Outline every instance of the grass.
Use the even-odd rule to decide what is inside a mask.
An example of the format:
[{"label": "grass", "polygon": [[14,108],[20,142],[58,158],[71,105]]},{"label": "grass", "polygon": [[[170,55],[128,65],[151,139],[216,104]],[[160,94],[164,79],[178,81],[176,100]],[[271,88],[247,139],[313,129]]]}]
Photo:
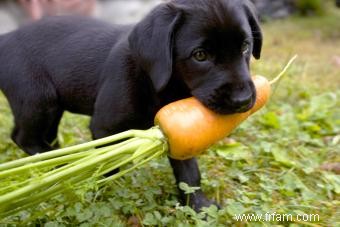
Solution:
[{"label": "grass", "polygon": [[[340,177],[331,171],[326,171],[321,168],[323,163],[340,163],[340,145],[339,92],[338,87],[340,83],[339,65],[334,58],[340,57],[340,12],[330,7],[324,17],[294,18],[263,24],[265,39],[261,61],[253,61],[252,68],[253,74],[261,74],[273,78],[282,68],[289,58],[296,54],[300,55],[285,78],[281,80],[275,90],[269,105],[239,127],[228,140],[222,141],[199,158],[202,175],[202,188],[209,196],[221,204],[222,210],[211,207],[198,214],[188,207],[179,205],[173,176],[166,157],[154,161],[98,190],[90,188],[77,191],[71,191],[50,201],[41,204],[35,209],[26,211],[0,221],[0,226],[34,225],[57,226],[228,226],[335,226],[340,225],[339,214]],[[63,118],[58,137],[63,147],[91,140],[87,126],[90,118],[66,113]],[[11,113],[5,98],[0,96],[0,163],[26,156],[10,140],[10,130],[13,125]],[[268,213],[291,214],[295,217],[299,214],[319,214],[319,220],[311,221],[291,220],[287,222],[277,219],[269,221],[236,221],[234,214]]]}]

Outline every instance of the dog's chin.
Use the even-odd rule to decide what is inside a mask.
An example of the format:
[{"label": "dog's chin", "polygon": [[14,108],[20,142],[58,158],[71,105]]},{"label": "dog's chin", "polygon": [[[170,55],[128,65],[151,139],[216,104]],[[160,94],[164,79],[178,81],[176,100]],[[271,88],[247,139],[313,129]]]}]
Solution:
[{"label": "dog's chin", "polygon": [[212,102],[208,102],[204,100],[200,100],[201,103],[209,109],[216,113],[224,115],[226,114],[243,113],[248,111],[254,106],[255,102],[256,101],[252,101],[249,105],[243,107],[239,107],[224,103]]}]

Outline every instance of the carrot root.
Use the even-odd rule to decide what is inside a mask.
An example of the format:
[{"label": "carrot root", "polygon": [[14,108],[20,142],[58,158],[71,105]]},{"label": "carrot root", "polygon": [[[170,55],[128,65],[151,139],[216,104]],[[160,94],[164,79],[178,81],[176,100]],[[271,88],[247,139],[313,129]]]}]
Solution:
[{"label": "carrot root", "polygon": [[288,62],[284,68],[275,78],[270,81],[269,82],[270,85],[274,84],[282,78],[285,74],[288,69],[291,65],[296,59],[298,56],[299,55],[294,55]]}]

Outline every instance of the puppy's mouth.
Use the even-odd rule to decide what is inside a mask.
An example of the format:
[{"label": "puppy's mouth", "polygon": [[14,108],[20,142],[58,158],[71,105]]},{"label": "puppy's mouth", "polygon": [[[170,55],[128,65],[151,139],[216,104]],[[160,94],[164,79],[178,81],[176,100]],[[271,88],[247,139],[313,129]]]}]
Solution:
[{"label": "puppy's mouth", "polygon": [[235,90],[233,91],[229,89],[227,90],[223,88],[216,91],[212,94],[207,96],[208,95],[193,94],[201,103],[211,110],[217,113],[222,114],[226,114],[241,113],[249,111],[254,105],[256,101],[256,91],[252,83],[247,89],[241,90]]},{"label": "puppy's mouth", "polygon": [[215,101],[211,101],[201,100],[199,99],[206,107],[215,112],[221,114],[226,114],[241,113],[249,111],[254,105],[255,104],[256,96],[254,95],[255,96],[251,98],[249,102],[241,106],[235,105],[234,105],[230,103]]}]

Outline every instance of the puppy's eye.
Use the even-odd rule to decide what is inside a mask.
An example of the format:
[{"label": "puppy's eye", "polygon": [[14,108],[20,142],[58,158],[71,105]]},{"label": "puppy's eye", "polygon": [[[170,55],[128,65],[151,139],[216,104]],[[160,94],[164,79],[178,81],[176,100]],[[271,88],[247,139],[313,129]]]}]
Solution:
[{"label": "puppy's eye", "polygon": [[195,50],[193,53],[193,58],[194,56],[195,60],[200,61],[206,61],[208,59],[208,55],[206,51],[203,49],[197,49],[199,50]]},{"label": "puppy's eye", "polygon": [[243,42],[241,49],[243,55],[248,55],[250,50],[249,49],[250,47],[248,42]]}]

